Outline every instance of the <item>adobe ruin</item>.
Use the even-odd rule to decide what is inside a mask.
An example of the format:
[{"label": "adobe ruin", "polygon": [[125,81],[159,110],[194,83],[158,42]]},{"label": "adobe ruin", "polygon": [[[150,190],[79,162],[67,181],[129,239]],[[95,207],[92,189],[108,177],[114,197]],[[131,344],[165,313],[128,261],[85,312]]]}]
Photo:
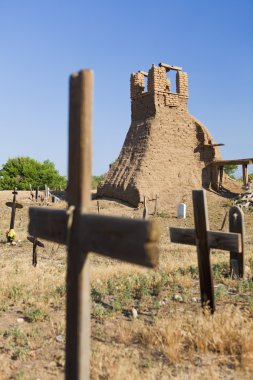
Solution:
[{"label": "adobe ruin", "polygon": [[[208,164],[221,159],[218,146],[222,144],[216,144],[205,126],[188,112],[188,78],[187,73],[182,71],[183,68],[160,63],[158,68],[154,63],[148,73],[141,71],[132,74],[130,80],[131,108],[131,125],[129,129],[119,156],[115,163],[111,166],[103,182],[99,185],[97,193],[99,197],[107,197],[125,201],[134,206],[138,206],[145,196],[150,200],[154,200],[158,194],[160,205],[167,206],[183,200],[187,195],[191,195],[191,190],[210,186],[218,188],[218,168]],[[171,92],[171,83],[166,73],[171,70],[176,71],[176,92]],[[145,92],[145,77],[147,77],[147,89]]]}]

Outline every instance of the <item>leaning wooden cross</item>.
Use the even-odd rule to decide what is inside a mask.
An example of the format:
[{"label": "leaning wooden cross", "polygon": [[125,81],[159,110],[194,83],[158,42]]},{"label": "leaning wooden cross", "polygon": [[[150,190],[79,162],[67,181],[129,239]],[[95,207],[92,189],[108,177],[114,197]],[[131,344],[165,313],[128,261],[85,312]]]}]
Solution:
[{"label": "leaning wooden cross", "polygon": [[29,233],[37,237],[68,245],[67,276],[67,305],[66,328],[66,379],[71,380],[89,379],[90,333],[90,305],[89,268],[88,251],[95,252],[118,259],[150,267],[156,266],[158,262],[158,248],[159,230],[154,222],[102,216],[95,214],[88,214],[87,210],[91,195],[91,150],[92,98],[93,76],[92,71],[86,70],[70,76],[70,103],[69,136],[68,210],[50,210],[43,208],[30,208],[30,216]]},{"label": "leaning wooden cross", "polygon": [[243,215],[241,211],[238,207],[232,207],[229,214],[230,218],[230,231],[232,232],[227,233],[219,231],[210,231],[209,227],[207,211],[206,196],[205,190],[193,190],[193,203],[194,213],[195,229],[185,228],[170,228],[170,232],[171,242],[193,245],[197,246],[198,261],[200,285],[201,298],[202,306],[209,305],[211,312],[215,312],[215,306],[213,282],[210,258],[210,249],[212,248],[230,251],[230,264],[231,272],[237,268],[237,274],[243,277],[243,239],[244,235],[243,224]]},{"label": "leaning wooden cross", "polygon": [[[16,188],[15,187],[12,193],[13,194],[13,198],[12,202],[6,202],[6,206],[11,208],[12,212],[11,210],[10,228],[11,229],[9,230],[14,229],[15,221],[16,212],[16,208],[20,209],[23,208],[23,204],[22,206],[21,204],[16,202],[16,196],[18,193]],[[10,241],[10,239],[8,236],[8,241]]]},{"label": "leaning wooden cross", "polygon": [[33,245],[32,262],[32,264],[35,268],[37,265],[37,247],[44,247],[44,244],[41,242],[35,237],[31,236],[27,236],[28,241],[30,241]]}]

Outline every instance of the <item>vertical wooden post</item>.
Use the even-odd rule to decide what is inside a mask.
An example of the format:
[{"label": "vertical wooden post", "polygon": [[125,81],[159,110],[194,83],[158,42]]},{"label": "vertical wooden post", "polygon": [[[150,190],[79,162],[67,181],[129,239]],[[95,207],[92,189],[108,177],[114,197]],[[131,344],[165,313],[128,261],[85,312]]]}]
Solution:
[{"label": "vertical wooden post", "polygon": [[16,196],[18,193],[17,194],[17,190],[18,189],[14,188],[13,195],[12,209],[11,213],[10,228],[10,229],[14,229],[15,222],[16,206]]},{"label": "vertical wooden post", "polygon": [[243,164],[242,166],[243,172],[243,182],[244,186],[247,186],[248,182],[248,166],[247,164]]},{"label": "vertical wooden post", "polygon": [[208,245],[207,232],[209,228],[207,207],[206,200],[206,194],[204,190],[193,190],[193,201],[194,215],[196,236],[196,240],[199,270],[200,286],[202,307],[207,303],[212,313],[215,311],[215,306],[213,286],[213,282],[210,259],[210,250]]},{"label": "vertical wooden post", "polygon": [[239,207],[235,206],[234,206],[230,208],[229,215],[229,231],[232,232],[239,233],[241,234],[242,248],[242,252],[230,252],[230,275],[243,278],[244,276],[244,217],[243,213]]},{"label": "vertical wooden post", "polygon": [[155,217],[157,215],[158,203],[158,197],[156,193],[155,203],[154,212]]},{"label": "vertical wooden post", "polygon": [[143,215],[143,219],[147,219],[148,217],[148,210],[146,200],[146,196],[144,196],[144,206]]},{"label": "vertical wooden post", "polygon": [[223,187],[222,186],[223,178],[223,174],[224,168],[225,167],[221,166],[219,168],[219,188]]},{"label": "vertical wooden post", "polygon": [[38,197],[39,188],[37,187],[35,191],[35,199],[37,203]]},{"label": "vertical wooden post", "polygon": [[100,205],[98,200],[97,202],[97,210],[99,214],[100,212]]},{"label": "vertical wooden post", "polygon": [[88,252],[81,251],[80,240],[81,235],[80,228],[80,217],[81,213],[86,211],[90,200],[91,178],[91,158],[92,154],[91,149],[92,101],[93,79],[93,73],[89,70],[83,70],[77,74],[73,74],[70,78],[70,97],[69,120],[69,157],[68,176],[69,180],[68,193],[68,205],[75,207],[71,231],[69,233],[68,259],[67,278],[67,319],[66,354],[66,380],[89,379],[90,349],[90,296],[89,273],[89,263]]}]

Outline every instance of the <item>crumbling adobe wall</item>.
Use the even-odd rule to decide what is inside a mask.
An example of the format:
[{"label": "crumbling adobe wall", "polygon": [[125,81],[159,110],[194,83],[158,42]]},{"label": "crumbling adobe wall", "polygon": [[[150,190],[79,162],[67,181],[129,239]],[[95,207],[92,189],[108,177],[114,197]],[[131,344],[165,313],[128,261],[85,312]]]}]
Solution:
[{"label": "crumbling adobe wall", "polygon": [[[160,206],[166,207],[170,204],[181,201],[187,194],[191,194],[192,189],[198,189],[202,187],[209,187],[217,173],[206,168],[206,165],[214,160],[220,159],[219,151],[206,127],[188,112],[187,102],[188,98],[188,78],[187,73],[182,71],[181,68],[176,68],[176,93],[171,93],[171,84],[165,73],[175,67],[163,64],[159,67],[153,65],[148,73],[140,72],[132,74],[130,80],[131,108],[132,121],[120,154],[117,160],[112,166],[107,174],[105,179],[98,188],[98,196],[104,196],[126,201],[135,206],[142,202],[144,195],[150,200],[154,199],[157,193]],[[145,76],[148,76],[148,88],[145,92]]]}]

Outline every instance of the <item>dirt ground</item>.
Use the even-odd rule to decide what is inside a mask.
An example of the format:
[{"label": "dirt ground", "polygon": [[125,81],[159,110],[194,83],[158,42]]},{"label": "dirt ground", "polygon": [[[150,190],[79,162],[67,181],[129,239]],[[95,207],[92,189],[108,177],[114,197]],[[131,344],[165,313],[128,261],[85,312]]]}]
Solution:
[{"label": "dirt ground", "polygon": [[[169,238],[169,230],[171,226],[193,227],[192,205],[188,203],[186,220],[176,218],[176,206],[166,210],[158,209],[158,216],[152,216],[153,205],[149,205],[149,216],[160,224],[161,232],[159,268],[153,271],[123,263],[90,253],[91,269],[91,379],[162,379],[252,379],[253,373],[253,214],[245,210],[245,246],[246,274],[244,279],[234,279],[229,277],[229,252],[213,250],[211,258],[213,270],[217,311],[211,316],[200,308],[196,247],[172,244]],[[27,380],[64,379],[65,313],[65,299],[66,251],[64,246],[44,241],[45,247],[38,249],[38,267],[32,267],[32,244],[27,240],[28,210],[30,206],[40,206],[29,198],[30,192],[19,192],[17,199],[24,207],[16,211],[15,229],[17,245],[6,244],[5,233],[9,226],[11,210],[4,204],[12,199],[11,191],[1,191],[0,196],[0,351],[0,379]],[[207,191],[210,227],[213,231],[220,229],[226,213],[232,203],[227,194],[221,196]],[[134,209],[122,203],[103,199],[99,201],[101,214],[140,218],[144,209]],[[41,204],[42,207],[65,208],[67,203],[63,200],[58,203]],[[97,199],[91,201],[90,212],[97,212]],[[223,230],[228,230],[227,219]]]}]

